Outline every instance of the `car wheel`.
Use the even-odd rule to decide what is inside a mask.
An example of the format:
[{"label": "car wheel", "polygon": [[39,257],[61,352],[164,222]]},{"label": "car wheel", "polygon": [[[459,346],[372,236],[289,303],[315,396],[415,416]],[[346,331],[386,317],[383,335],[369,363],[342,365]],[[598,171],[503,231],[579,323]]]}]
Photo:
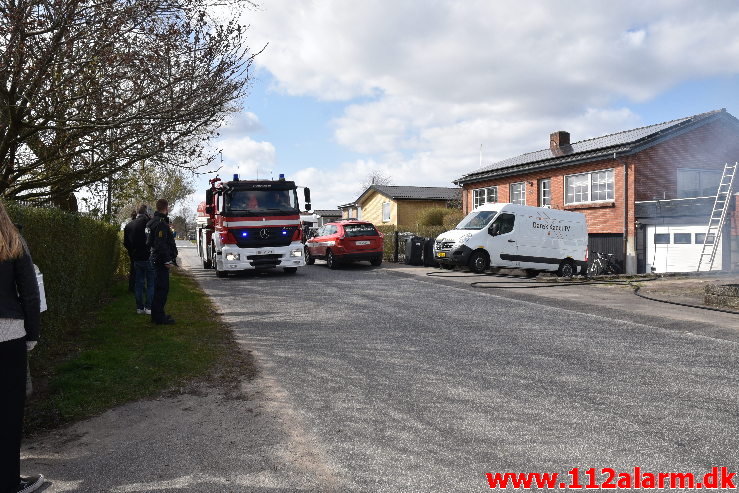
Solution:
[{"label": "car wheel", "polygon": [[338,268],[338,263],[332,251],[328,249],[326,256],[326,261],[328,268],[333,270]]},{"label": "car wheel", "polygon": [[306,247],[304,250],[305,259],[306,265],[312,265],[315,263],[315,259],[310,253],[309,249]]},{"label": "car wheel", "polygon": [[469,267],[474,273],[481,274],[485,272],[489,268],[490,262],[487,253],[482,250],[477,250],[471,255],[468,263]]},{"label": "car wheel", "polygon": [[576,272],[576,268],[574,263],[571,259],[566,259],[561,262],[557,272],[557,275],[561,277],[570,278],[574,276]]},{"label": "car wheel", "polygon": [[283,269],[286,274],[295,274],[297,271],[297,267],[285,267]]},{"label": "car wheel", "polygon": [[371,260],[370,262],[372,266],[380,266],[382,263],[382,257],[378,257]]}]

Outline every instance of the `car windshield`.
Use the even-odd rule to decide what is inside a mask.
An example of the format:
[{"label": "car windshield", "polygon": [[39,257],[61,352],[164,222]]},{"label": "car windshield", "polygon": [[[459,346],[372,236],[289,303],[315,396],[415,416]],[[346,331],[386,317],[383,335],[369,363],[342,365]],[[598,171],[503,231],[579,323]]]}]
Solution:
[{"label": "car windshield", "polygon": [[377,236],[378,232],[372,224],[344,224],[344,230],[345,236],[349,237],[364,236]]},{"label": "car windshield", "polygon": [[487,226],[490,221],[497,213],[497,211],[474,211],[469,214],[457,225],[455,229],[462,230],[479,230]]},{"label": "car windshield", "polygon": [[294,190],[236,190],[226,195],[227,199],[226,204],[229,211],[287,211],[294,212],[297,208],[297,197]]}]

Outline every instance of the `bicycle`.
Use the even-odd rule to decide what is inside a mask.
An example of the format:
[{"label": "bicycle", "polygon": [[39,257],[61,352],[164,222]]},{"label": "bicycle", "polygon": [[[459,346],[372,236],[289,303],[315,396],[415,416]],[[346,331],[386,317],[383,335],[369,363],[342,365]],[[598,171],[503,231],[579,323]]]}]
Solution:
[{"label": "bicycle", "polygon": [[588,267],[587,272],[588,277],[592,277],[607,274],[621,274],[621,269],[613,260],[615,254],[609,253],[594,252],[595,258]]}]

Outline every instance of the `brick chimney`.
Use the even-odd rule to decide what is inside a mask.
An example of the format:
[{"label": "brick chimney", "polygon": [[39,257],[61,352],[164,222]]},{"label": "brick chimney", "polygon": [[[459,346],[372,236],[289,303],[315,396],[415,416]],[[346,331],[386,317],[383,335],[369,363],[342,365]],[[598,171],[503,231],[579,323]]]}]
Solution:
[{"label": "brick chimney", "polygon": [[550,134],[550,149],[553,151],[561,151],[563,147],[570,146],[570,134],[565,131],[557,131]]}]

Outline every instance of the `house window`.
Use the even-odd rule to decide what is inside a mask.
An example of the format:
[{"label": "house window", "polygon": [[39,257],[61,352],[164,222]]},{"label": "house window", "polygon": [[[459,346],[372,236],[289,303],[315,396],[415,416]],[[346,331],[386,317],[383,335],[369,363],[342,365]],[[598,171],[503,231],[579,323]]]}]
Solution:
[{"label": "house window", "polygon": [[674,233],[674,239],[673,237],[674,244],[691,244],[691,233]]},{"label": "house window", "polygon": [[498,189],[497,185],[492,187],[482,188],[473,190],[473,208],[476,208],[487,203],[494,203],[498,201]]},{"label": "house window", "polygon": [[668,233],[663,233],[665,234],[659,233],[661,234],[654,234],[654,244],[669,244],[670,242],[670,234]]},{"label": "house window", "polygon": [[391,208],[391,204],[388,202],[384,202],[382,205],[382,221],[385,222],[390,222]]},{"label": "house window", "polygon": [[609,201],[614,200],[614,173],[612,169],[565,176],[566,204],[575,204],[580,203]]},{"label": "house window", "polygon": [[711,244],[711,246],[714,242],[715,235],[713,233],[708,236],[708,240],[706,242],[706,234],[704,233],[696,233],[695,236],[695,244],[707,244]]},{"label": "house window", "polygon": [[362,208],[363,207],[359,206],[357,208],[357,219],[360,220],[362,219]]},{"label": "house window", "polygon": [[677,169],[677,194],[678,198],[710,197],[716,195],[721,178],[721,171],[717,170],[685,169]]},{"label": "house window", "polygon": [[525,189],[525,182],[520,182],[518,183],[514,183],[510,185],[510,203],[524,205],[526,204]]},{"label": "house window", "polygon": [[551,206],[551,179],[540,179],[539,182],[539,206]]}]

